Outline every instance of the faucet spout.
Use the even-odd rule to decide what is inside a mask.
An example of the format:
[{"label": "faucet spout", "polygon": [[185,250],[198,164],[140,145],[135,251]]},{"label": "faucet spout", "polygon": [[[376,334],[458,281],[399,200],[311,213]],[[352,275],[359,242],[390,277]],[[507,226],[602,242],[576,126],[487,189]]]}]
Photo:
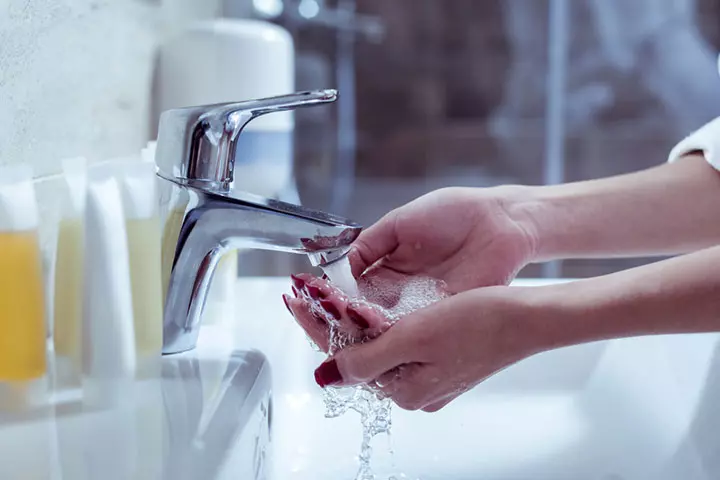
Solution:
[{"label": "faucet spout", "polygon": [[250,101],[183,108],[164,112],[160,119],[156,158],[159,177],[165,181],[161,188],[160,211],[166,214],[162,256],[165,296],[163,354],[177,353],[193,349],[197,341],[202,312],[214,271],[221,256],[230,249],[251,248],[308,254],[311,262],[316,266],[333,261],[346,254],[361,229],[359,225],[336,216],[234,190],[235,166],[239,137],[247,123],[261,115],[334,102],[338,96],[335,90],[319,90]]},{"label": "faucet spout", "polygon": [[204,192],[193,188],[174,185],[184,189],[189,200],[180,225],[172,265],[170,269],[165,306],[163,336],[163,354],[177,353],[193,349],[196,345],[203,309],[214,271],[222,255],[231,249],[250,248],[307,254],[313,264],[320,265],[334,260],[347,253],[351,244],[360,233],[361,227],[348,220],[324,213],[285,203],[248,194],[235,193],[231,196]]}]

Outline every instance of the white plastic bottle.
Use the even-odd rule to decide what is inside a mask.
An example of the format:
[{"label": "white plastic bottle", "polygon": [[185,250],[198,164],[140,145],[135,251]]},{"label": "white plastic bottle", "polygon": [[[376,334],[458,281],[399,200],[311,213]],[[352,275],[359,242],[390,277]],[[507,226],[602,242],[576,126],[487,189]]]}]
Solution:
[{"label": "white plastic bottle", "polygon": [[136,356],[128,249],[121,194],[116,179],[102,171],[90,171],[87,193],[84,242],[85,250],[83,293],[82,354],[84,402],[89,405],[101,405],[112,404],[131,396],[136,367]]}]

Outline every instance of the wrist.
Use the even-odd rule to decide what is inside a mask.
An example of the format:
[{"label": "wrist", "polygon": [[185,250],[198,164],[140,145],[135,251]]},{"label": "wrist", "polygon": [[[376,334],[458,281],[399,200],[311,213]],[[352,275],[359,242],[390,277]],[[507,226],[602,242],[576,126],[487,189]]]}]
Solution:
[{"label": "wrist", "polygon": [[[478,322],[487,323],[497,319],[497,337],[501,350],[515,353],[520,359],[547,351],[581,342],[580,333],[567,327],[574,324],[573,320],[577,318],[575,306],[563,300],[566,296],[561,292],[563,284],[539,287],[528,287],[506,286],[480,288],[473,291],[477,302]],[[494,316],[492,312],[501,312]]]},{"label": "wrist", "polygon": [[646,269],[641,267],[604,276],[538,287],[529,287],[526,295],[527,311],[526,327],[538,340],[538,351],[544,351],[591,342],[655,333],[663,322],[659,320],[668,309],[650,279],[658,277],[647,274]]},{"label": "wrist", "polygon": [[702,158],[692,156],[684,160],[624,175],[558,185],[501,188],[498,194],[503,200],[507,212],[529,233],[534,242],[533,262],[570,258],[586,258],[667,255],[690,252],[716,245],[720,236],[717,205],[717,192],[720,178]]},{"label": "wrist", "polygon": [[530,256],[528,263],[545,261],[554,259],[553,246],[553,237],[558,230],[558,213],[554,207],[552,186],[503,186],[497,188],[497,197],[507,215],[522,231],[529,246]]},{"label": "wrist", "polygon": [[569,337],[568,333],[562,326],[570,322],[572,315],[572,310],[567,302],[562,301],[563,296],[559,284],[539,287],[510,287],[514,291],[510,293],[520,302],[518,308],[521,313],[520,318],[525,335],[530,343],[529,348],[532,354],[544,352],[572,344],[574,339]]},{"label": "wrist", "polygon": [[613,311],[612,302],[605,301],[604,296],[610,292],[605,288],[604,282],[597,279],[588,279],[537,287],[523,288],[521,294],[523,307],[523,328],[532,340],[535,353],[611,338],[617,336],[613,329],[617,321],[623,323],[621,318],[612,318]]}]

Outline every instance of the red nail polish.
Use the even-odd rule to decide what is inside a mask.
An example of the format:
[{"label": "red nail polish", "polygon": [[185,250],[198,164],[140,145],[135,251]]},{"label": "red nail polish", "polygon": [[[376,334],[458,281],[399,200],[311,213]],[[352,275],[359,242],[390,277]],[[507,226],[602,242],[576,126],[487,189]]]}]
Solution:
[{"label": "red nail polish", "polygon": [[323,274],[321,278],[324,280],[328,281],[329,279],[330,278],[326,275],[328,274]]},{"label": "red nail polish", "polygon": [[315,371],[314,375],[317,384],[323,388],[330,385],[335,385],[341,383],[343,379],[335,360],[329,360],[320,365]]},{"label": "red nail polish", "polygon": [[293,293],[296,299],[297,298],[299,297],[299,293],[297,289],[293,286],[291,288]]},{"label": "red nail polish", "polygon": [[320,303],[321,307],[328,313],[336,319],[338,320],[342,317],[339,311],[335,305],[330,301],[326,300],[321,300]]},{"label": "red nail polish", "polygon": [[291,278],[294,285],[297,289],[298,290],[302,290],[305,285],[305,281],[300,278],[294,275],[291,275]]},{"label": "red nail polish", "polygon": [[292,310],[290,308],[288,300],[287,295],[283,294],[282,297],[283,300],[286,307],[291,314],[293,314]]},{"label": "red nail polish", "polygon": [[318,287],[317,287],[310,285],[306,285],[306,290],[308,294],[312,299],[317,300],[324,298],[324,296]]},{"label": "red nail polish", "polygon": [[368,321],[352,306],[348,306],[346,310],[349,318],[361,329],[366,329],[370,326]]}]

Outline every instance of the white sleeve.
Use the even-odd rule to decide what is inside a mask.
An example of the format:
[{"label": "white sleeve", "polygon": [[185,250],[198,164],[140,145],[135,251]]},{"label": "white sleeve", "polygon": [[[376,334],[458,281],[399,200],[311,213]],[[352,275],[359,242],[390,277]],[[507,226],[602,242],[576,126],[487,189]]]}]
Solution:
[{"label": "white sleeve", "polygon": [[675,146],[671,151],[669,155],[669,161],[673,162],[684,155],[693,151],[702,151],[706,160],[716,169],[720,171],[720,117],[708,123],[687,137]]}]

